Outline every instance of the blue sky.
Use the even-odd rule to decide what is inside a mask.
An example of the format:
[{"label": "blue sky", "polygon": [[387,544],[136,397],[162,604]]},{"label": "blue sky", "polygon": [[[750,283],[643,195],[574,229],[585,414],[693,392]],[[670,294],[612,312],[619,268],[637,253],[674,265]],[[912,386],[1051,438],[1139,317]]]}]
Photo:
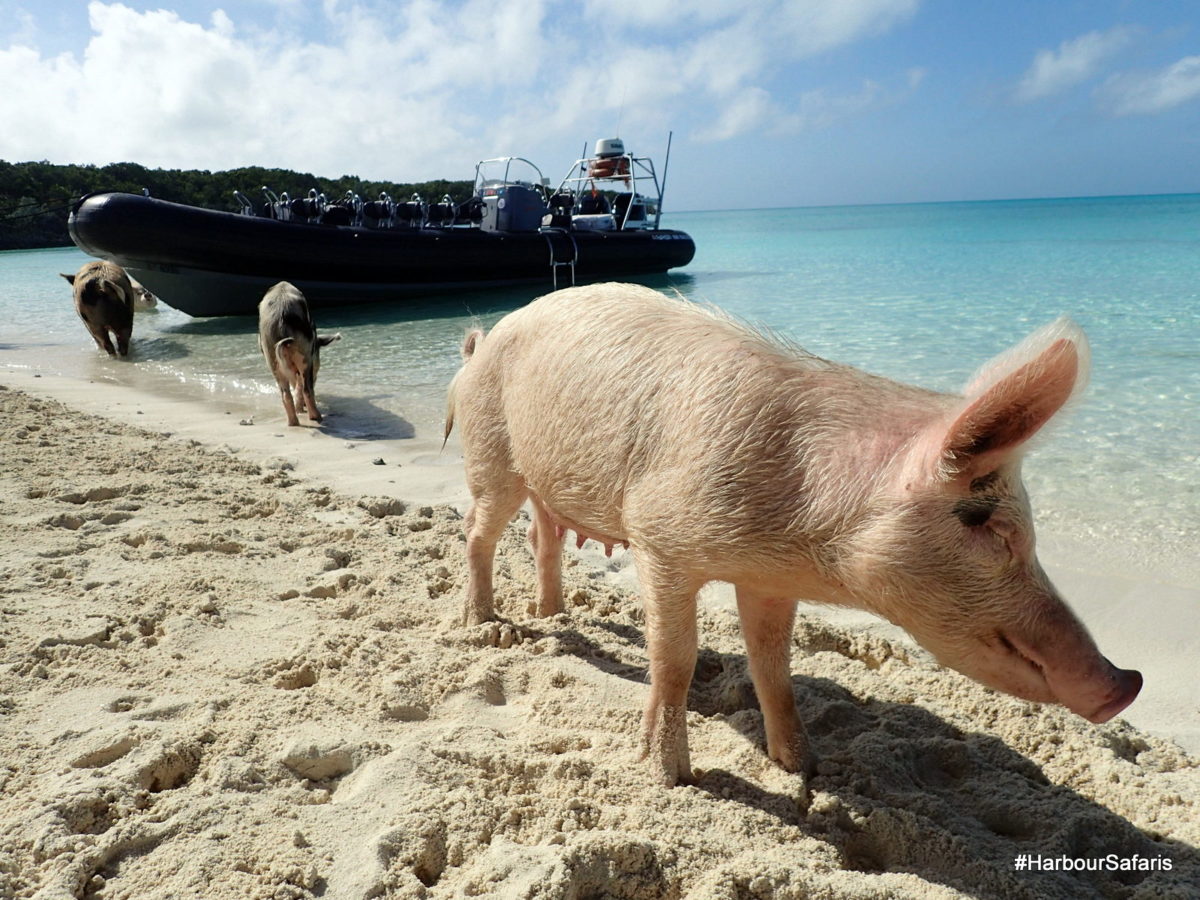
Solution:
[{"label": "blue sky", "polygon": [[401,181],[470,176],[477,158],[509,154],[530,157],[556,182],[586,142],[619,134],[630,149],[662,159],[668,129],[675,132],[667,207],[700,209],[1200,191],[1200,3],[1168,0],[1006,0],[754,0],[464,0],[244,0],[223,4],[185,0],[133,3],[0,0],[0,159],[104,164],[127,159],[155,167],[217,169],[252,164]]}]

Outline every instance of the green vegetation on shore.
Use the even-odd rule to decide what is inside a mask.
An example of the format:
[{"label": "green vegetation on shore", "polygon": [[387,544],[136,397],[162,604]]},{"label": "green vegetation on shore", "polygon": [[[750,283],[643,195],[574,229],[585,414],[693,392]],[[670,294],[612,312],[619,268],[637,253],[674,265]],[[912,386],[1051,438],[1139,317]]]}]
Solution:
[{"label": "green vegetation on shore", "polygon": [[125,191],[139,193],[146,189],[156,198],[202,207],[233,212],[240,209],[233,192],[240,190],[257,205],[263,202],[262,186],[294,197],[305,196],[312,187],[332,200],[343,197],[348,190],[367,200],[376,199],[382,190],[396,199],[405,199],[417,192],[426,200],[438,200],[447,193],[458,203],[469,198],[472,182],[439,180],[414,184],[368,181],[347,174],[333,180],[288,170],[250,167],[214,172],[204,170],[150,169],[134,163],[116,163],[99,167],[91,165],[57,165],[46,162],[11,163],[0,160],[0,250],[70,246],[66,223],[71,202],[85,194],[98,191]]}]

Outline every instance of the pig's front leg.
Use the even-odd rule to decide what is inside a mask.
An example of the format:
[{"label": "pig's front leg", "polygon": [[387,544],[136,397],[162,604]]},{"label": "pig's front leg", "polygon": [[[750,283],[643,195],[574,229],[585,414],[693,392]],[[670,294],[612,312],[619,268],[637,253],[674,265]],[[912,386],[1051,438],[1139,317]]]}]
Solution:
[{"label": "pig's front leg", "polygon": [[561,564],[564,536],[539,498],[532,497],[533,517],[528,534],[534,553],[538,582],[537,604],[536,615],[543,618],[558,614],[563,611],[561,570]]},{"label": "pig's front leg", "polygon": [[315,400],[312,390],[306,387],[302,393],[304,409],[306,410],[309,420],[318,423],[323,421],[322,416],[316,407]]},{"label": "pig's front leg", "polygon": [[643,723],[643,758],[647,760],[657,781],[668,787],[680,782],[689,783],[693,780],[687,740],[686,706],[688,691],[695,667],[697,654],[696,594],[698,586],[680,586],[680,580],[655,579],[645,576],[650,567],[639,563],[638,568],[642,589],[651,685]]},{"label": "pig's front leg", "polygon": [[790,772],[806,772],[811,764],[807,734],[796,710],[790,671],[790,650],[796,604],[795,600],[761,596],[739,586],[736,590],[737,605],[748,656],[750,672],[764,719],[768,756]]}]

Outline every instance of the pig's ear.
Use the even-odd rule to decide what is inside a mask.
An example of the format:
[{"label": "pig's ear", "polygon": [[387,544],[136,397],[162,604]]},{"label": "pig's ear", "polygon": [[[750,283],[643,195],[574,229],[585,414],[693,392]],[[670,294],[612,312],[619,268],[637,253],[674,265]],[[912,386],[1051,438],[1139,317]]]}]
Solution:
[{"label": "pig's ear", "polygon": [[939,469],[948,474],[977,476],[993,469],[1017,452],[1086,382],[1088,351],[1086,339],[1081,330],[1067,319],[1060,319],[985,366],[966,389],[965,405],[959,408],[942,438]]}]

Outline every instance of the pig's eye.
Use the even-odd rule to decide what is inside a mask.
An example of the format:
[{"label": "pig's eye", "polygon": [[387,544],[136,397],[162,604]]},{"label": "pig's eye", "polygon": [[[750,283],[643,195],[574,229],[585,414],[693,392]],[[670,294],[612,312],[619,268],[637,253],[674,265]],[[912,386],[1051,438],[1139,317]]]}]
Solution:
[{"label": "pig's eye", "polygon": [[955,504],[953,512],[963,525],[969,527],[978,527],[987,523],[995,509],[994,502],[982,500],[964,500]]}]

